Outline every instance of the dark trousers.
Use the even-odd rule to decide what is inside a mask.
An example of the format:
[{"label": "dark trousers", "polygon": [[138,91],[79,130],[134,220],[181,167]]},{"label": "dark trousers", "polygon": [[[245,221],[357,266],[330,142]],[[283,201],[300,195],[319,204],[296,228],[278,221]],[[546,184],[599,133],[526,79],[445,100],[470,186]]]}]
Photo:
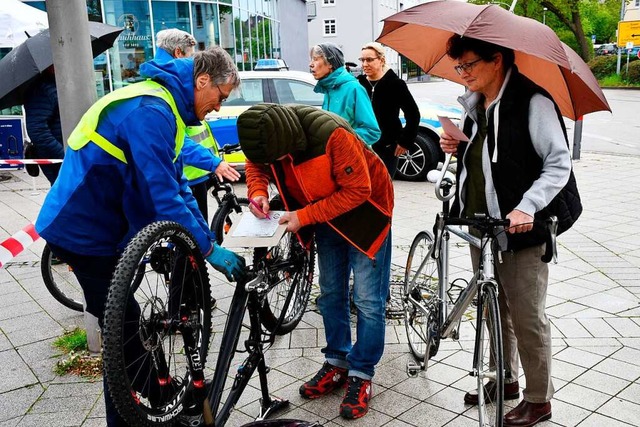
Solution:
[{"label": "dark trousers", "polygon": [[[48,242],[53,254],[72,267],[75,275],[83,290],[87,312],[97,317],[101,328],[103,329],[104,311],[111,279],[119,258],[117,255],[109,256],[87,256],[68,251]],[[125,321],[125,325],[130,325],[129,330],[125,329],[123,342],[130,342],[124,347],[125,360],[134,360],[138,359],[135,355],[145,354],[139,339],[128,340],[127,338],[138,333],[137,320],[140,316],[140,308],[133,298],[127,305],[125,318],[133,321]],[[121,418],[113,402],[107,386],[106,375],[103,376],[104,395],[107,425],[111,427],[127,426],[126,422]],[[133,371],[143,369],[148,372],[149,366],[136,365],[131,367]]]},{"label": "dark trousers", "polygon": [[195,199],[197,200],[198,207],[204,218],[207,223],[209,222],[208,213],[208,205],[207,207],[208,196],[207,189],[208,191],[207,181],[203,181],[203,182],[189,186]]},{"label": "dark trousers", "polygon": [[380,157],[388,171],[391,179],[393,179],[397,170],[398,165],[399,161],[395,153],[396,144],[386,145],[379,144],[375,143],[372,147],[375,153]]}]

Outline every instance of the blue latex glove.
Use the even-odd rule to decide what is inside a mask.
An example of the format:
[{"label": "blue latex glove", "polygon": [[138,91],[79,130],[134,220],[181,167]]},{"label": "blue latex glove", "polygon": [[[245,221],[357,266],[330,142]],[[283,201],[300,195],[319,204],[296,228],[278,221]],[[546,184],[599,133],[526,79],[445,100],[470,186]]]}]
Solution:
[{"label": "blue latex glove", "polygon": [[245,274],[245,262],[244,258],[231,251],[221,247],[217,243],[213,243],[213,251],[205,259],[217,270],[223,273],[229,281],[237,281]]}]

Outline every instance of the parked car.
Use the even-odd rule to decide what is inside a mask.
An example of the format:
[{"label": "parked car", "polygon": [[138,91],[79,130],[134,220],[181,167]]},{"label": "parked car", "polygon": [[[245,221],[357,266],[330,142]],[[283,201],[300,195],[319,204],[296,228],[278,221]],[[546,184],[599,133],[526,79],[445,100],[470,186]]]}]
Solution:
[{"label": "parked car", "polygon": [[624,49],[626,50],[622,51],[631,57],[636,57],[640,58],[640,47],[636,47],[629,49]]},{"label": "parked car", "polygon": [[289,68],[284,60],[280,59],[259,59],[254,67],[254,70],[259,71],[272,71],[289,70]]},{"label": "parked car", "polygon": [[615,44],[613,43],[608,43],[600,45],[595,51],[596,56],[606,55],[612,55],[617,53],[617,48]]},{"label": "parked car", "polygon": [[[283,71],[276,73],[265,71],[245,71],[240,73],[242,83],[238,89],[232,92],[219,111],[210,113],[207,118],[213,133],[220,146],[239,143],[236,125],[237,117],[244,111],[254,104],[265,102],[284,104],[291,103],[310,105],[321,108],[324,96],[313,91],[316,81],[309,73],[296,71]],[[421,115],[419,132],[411,149],[404,155],[400,157],[396,178],[411,181],[424,181],[428,172],[436,168],[437,163],[445,157],[439,146],[439,135],[441,128],[437,115],[445,116],[458,121],[461,112],[459,108],[424,103],[419,105]],[[245,158],[241,152],[224,158],[235,166],[243,172]],[[402,115],[400,120],[404,123]]]}]

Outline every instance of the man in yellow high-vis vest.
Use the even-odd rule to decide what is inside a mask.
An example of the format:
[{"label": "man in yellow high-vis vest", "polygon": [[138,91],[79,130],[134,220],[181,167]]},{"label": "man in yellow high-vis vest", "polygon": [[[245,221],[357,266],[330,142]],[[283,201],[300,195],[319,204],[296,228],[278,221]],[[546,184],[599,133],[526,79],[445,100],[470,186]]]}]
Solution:
[{"label": "man in yellow high-vis vest", "polygon": [[[244,260],[236,254],[217,245],[214,236],[200,212],[184,177],[181,153],[187,126],[199,124],[209,112],[216,110],[240,82],[237,69],[230,55],[220,47],[214,47],[197,53],[193,58],[181,59],[164,63],[151,61],[141,65],[140,72],[147,80],[115,91],[102,98],[89,109],[69,138],[67,151],[59,176],[46,198],[36,223],[36,229],[57,256],[70,265],[83,289],[87,311],[102,321],[109,284],[120,253],[136,232],[151,222],[169,220],[180,223],[191,232],[208,262],[230,280],[238,280],[244,273]],[[113,404],[105,382],[105,402],[108,426],[125,425]],[[141,349],[125,349],[137,355]]]},{"label": "man in yellow high-vis vest", "polygon": [[[220,180],[238,181],[241,175],[228,163],[218,158],[217,143],[206,120],[202,120],[200,124],[195,126],[188,126],[186,131],[187,135],[182,152],[184,167],[184,172],[192,192],[205,219],[208,220],[208,188],[207,184],[210,172],[214,172]],[[176,58],[188,58],[194,54],[195,38],[187,32],[174,28],[160,30],[156,35],[156,53],[154,57],[155,62],[170,61]]]}]

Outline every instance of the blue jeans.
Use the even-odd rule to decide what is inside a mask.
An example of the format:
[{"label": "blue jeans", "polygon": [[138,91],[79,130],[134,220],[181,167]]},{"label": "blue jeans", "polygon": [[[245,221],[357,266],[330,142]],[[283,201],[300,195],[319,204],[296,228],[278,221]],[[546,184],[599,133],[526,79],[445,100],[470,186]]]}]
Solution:
[{"label": "blue jeans", "polygon": [[[321,224],[316,227],[316,241],[318,252],[319,278],[321,294],[316,303],[323,317],[327,346],[322,350],[328,362],[335,366],[349,369],[349,375],[371,380],[375,372],[375,367],[383,354],[385,335],[385,308],[389,285],[388,277],[391,260],[391,240],[389,235],[373,259],[362,253],[326,224]],[[352,344],[350,321],[349,294],[349,279],[350,267],[354,274],[354,303],[357,309],[356,342]]]}]

